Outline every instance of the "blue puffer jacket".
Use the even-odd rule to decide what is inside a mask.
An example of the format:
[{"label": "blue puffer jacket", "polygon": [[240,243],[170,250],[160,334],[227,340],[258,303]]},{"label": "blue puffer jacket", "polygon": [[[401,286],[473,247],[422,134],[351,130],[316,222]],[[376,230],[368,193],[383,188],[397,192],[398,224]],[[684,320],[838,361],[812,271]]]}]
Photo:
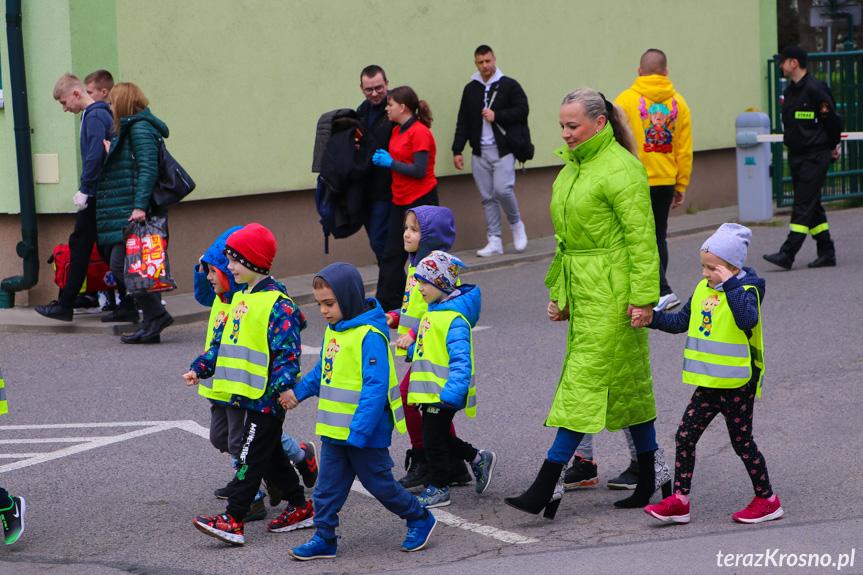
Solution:
[{"label": "blue puffer jacket", "polygon": [[[447,407],[462,409],[466,406],[466,400],[469,389],[472,369],[471,346],[471,330],[478,322],[481,311],[481,294],[477,285],[463,284],[446,299],[429,305],[428,312],[443,311],[454,311],[462,314],[469,322],[456,318],[451,324],[445,340],[450,357],[449,377],[441,394],[441,401]],[[408,350],[408,356],[412,358],[415,344],[412,344]],[[414,333],[419,333],[419,323],[413,329]]]},{"label": "blue puffer jacket", "polygon": [[[349,437],[346,441],[322,436],[322,441],[342,445],[348,445],[361,448],[386,448],[390,446],[392,431],[394,424],[392,412],[387,409],[389,384],[389,365],[388,361],[389,341],[375,332],[369,332],[363,340],[362,349],[363,383],[358,406],[351,422]],[[377,300],[371,298],[364,301],[369,309],[352,319],[329,325],[333,331],[340,332],[364,325],[372,325],[384,334],[388,333],[385,314]],[[293,390],[299,402],[309,397],[319,395],[321,381],[323,354],[316,365]],[[326,343],[322,341],[322,354]]]},{"label": "blue puffer jacket", "polygon": [[[232,233],[242,228],[242,226],[235,226],[224,232],[207,250],[202,258],[203,262],[220,270],[226,274],[228,278],[230,289],[224,296],[223,302],[230,302],[233,294],[244,289],[246,284],[238,285],[235,281],[233,275],[227,268],[228,258],[223,254],[227,239]],[[202,306],[211,307],[215,300],[216,294],[207,278],[207,273],[200,270],[197,263],[194,268],[194,292],[195,298]]]}]

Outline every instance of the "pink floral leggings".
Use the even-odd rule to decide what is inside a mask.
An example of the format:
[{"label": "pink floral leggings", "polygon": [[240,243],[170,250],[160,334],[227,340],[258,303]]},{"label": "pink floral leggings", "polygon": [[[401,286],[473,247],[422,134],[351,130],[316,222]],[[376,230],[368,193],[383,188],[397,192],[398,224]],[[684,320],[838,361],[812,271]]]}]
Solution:
[{"label": "pink floral leggings", "polygon": [[767,498],[773,494],[765,461],[754,440],[752,433],[753,411],[756,384],[749,383],[740,388],[734,389],[722,389],[698,387],[694,393],[684,413],[676,434],[676,462],[674,484],[675,492],[685,495],[689,494],[695,462],[696,445],[703,432],[717,414],[722,414],[725,418],[732,446],[735,452],[742,460],[757,496]]}]

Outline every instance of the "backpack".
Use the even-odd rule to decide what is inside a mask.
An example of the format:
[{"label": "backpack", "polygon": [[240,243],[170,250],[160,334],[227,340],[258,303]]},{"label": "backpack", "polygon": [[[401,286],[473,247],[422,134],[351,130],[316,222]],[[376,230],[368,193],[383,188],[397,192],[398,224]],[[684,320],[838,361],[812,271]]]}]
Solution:
[{"label": "backpack", "polygon": [[[114,290],[118,288],[110,267],[102,259],[95,244],[90,257],[86,278],[79,293]],[[68,243],[55,246],[47,262],[54,266],[54,282],[62,289],[66,286],[70,259],[70,249]]]}]

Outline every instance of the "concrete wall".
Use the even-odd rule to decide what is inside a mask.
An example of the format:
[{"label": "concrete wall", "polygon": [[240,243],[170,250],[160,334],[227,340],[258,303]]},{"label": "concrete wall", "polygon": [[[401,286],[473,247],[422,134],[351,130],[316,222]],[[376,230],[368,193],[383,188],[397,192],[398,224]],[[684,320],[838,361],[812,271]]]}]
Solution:
[{"label": "concrete wall", "polygon": [[[455,210],[460,233],[455,249],[479,247],[484,241],[483,218],[471,177],[452,168],[450,151],[460,93],[473,71],[473,49],[482,42],[494,47],[501,70],[522,82],[531,102],[531,129],[537,152],[526,173],[518,172],[517,192],[530,237],[551,234],[548,204],[550,185],[560,165],[550,151],[560,145],[557,111],[561,95],[578,86],[594,86],[612,97],[633,83],[640,54],[648,47],[661,47],[669,56],[670,76],[692,109],[696,162],[688,201],[702,208],[734,204],[733,125],[737,113],[765,102],[764,62],[776,49],[775,3],[768,0],[728,0],[709,4],[659,0],[635,4],[627,0],[513,1],[412,0],[398,5],[381,0],[304,3],[279,0],[54,0],[25,3],[24,20],[33,152],[59,154],[60,185],[37,184],[41,259],[68,236],[74,217],[68,213],[79,178],[78,122],[50,97],[54,82],[66,70],[83,76],[97,68],[108,68],[120,80],[138,82],[151,100],[151,109],[172,129],[168,146],[199,183],[194,195],[171,211],[172,261],[183,289],[191,287],[182,275],[215,236],[229,226],[256,220],[273,227],[283,247],[275,268],[280,274],[308,273],[338,258],[360,264],[372,262],[364,234],[331,243],[331,256],[322,256],[322,238],[311,198],[315,175],[310,172],[315,123],[323,111],[360,104],[359,71],[370,62],[385,66],[392,86],[411,84],[433,109],[442,202]],[[17,214],[18,203],[4,27],[0,31],[0,60],[8,108],[0,111],[0,214]],[[21,228],[17,217],[0,217],[0,277],[20,273],[20,261],[13,251]],[[55,296],[47,264],[32,298],[37,303]]]}]

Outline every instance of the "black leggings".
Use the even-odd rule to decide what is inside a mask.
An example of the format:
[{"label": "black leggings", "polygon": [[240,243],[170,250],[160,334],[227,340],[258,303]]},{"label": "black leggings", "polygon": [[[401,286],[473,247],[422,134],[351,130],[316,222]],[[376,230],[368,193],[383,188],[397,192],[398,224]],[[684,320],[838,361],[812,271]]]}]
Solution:
[{"label": "black leggings", "polygon": [[417,206],[428,205],[439,206],[437,186],[427,193],[408,205],[391,204],[385,247],[378,262],[379,272],[376,297],[385,311],[398,309],[402,303],[406,278],[404,267],[407,255],[404,249],[404,218],[407,210]]},{"label": "black leggings", "polygon": [[756,384],[751,382],[738,389],[722,389],[697,387],[684,413],[676,434],[676,462],[674,484],[675,492],[685,495],[690,493],[691,480],[695,464],[696,445],[703,432],[716,415],[721,413],[725,418],[732,446],[736,454],[742,459],[757,496],[767,498],[773,494],[765,461],[752,436],[753,412]]}]

